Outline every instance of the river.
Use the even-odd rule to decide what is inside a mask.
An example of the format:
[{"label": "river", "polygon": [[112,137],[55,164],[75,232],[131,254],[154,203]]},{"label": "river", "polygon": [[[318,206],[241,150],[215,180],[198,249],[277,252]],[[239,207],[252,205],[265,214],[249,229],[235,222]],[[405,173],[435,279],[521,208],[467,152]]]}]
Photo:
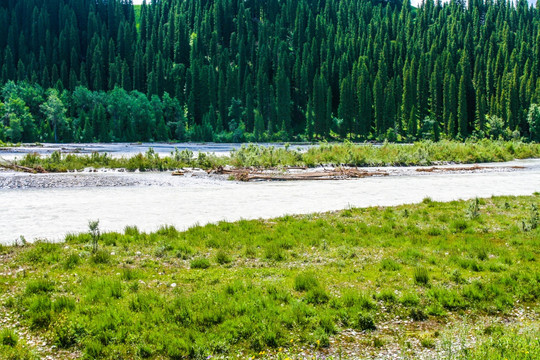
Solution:
[{"label": "river", "polygon": [[[183,229],[199,224],[213,223],[223,220],[232,221],[240,219],[270,218],[288,214],[299,214],[343,209],[349,207],[385,206],[419,202],[427,196],[438,202],[496,195],[529,195],[540,190],[540,159],[534,160],[521,160],[500,164],[487,164],[488,169],[477,172],[423,173],[409,167],[391,176],[366,178],[353,180],[266,182],[243,183],[209,178],[189,177],[173,177],[168,173],[100,173],[24,175],[8,172],[0,173],[0,180],[16,176],[28,176],[51,183],[51,179],[64,180],[52,183],[51,187],[0,188],[0,243],[9,244],[23,237],[28,241],[43,239],[51,241],[62,241],[66,233],[87,231],[88,220],[100,219],[100,228],[105,231],[122,231],[126,225],[135,225],[145,231],[157,230],[160,225],[168,224]],[[83,186],[66,186],[64,184],[79,181],[84,177]],[[111,183],[100,180],[113,179]]]}]

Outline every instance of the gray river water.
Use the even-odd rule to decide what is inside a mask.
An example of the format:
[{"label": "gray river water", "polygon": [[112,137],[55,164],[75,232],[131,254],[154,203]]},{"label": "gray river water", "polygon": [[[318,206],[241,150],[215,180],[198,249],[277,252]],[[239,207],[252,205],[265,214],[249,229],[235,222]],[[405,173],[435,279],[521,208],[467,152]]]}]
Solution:
[{"label": "gray river water", "polygon": [[[77,143],[57,144],[46,143],[38,145],[26,144],[22,146],[0,148],[0,157],[6,160],[20,159],[29,153],[36,153],[46,156],[55,151],[63,153],[68,153],[91,154],[92,152],[107,153],[112,157],[127,157],[146,152],[150,147],[161,156],[166,156],[171,154],[175,149],[182,150],[187,149],[193,151],[195,155],[199,152],[214,153],[217,155],[227,155],[234,149],[238,149],[243,145],[236,143],[95,143],[81,144]],[[299,144],[291,144],[289,148],[302,150],[315,145]],[[265,146],[273,146],[277,148],[285,147],[285,144],[275,143],[258,143],[258,145]]]},{"label": "gray river water", "polygon": [[[53,181],[51,187],[7,188],[0,189],[0,243],[11,243],[24,236],[27,241],[42,239],[53,241],[62,241],[66,233],[87,231],[88,220],[100,219],[101,230],[120,231],[127,225],[135,225],[145,231],[153,231],[165,224],[173,225],[179,229],[184,229],[197,224],[204,224],[223,220],[232,221],[240,219],[269,218],[289,214],[298,214],[336,210],[348,207],[384,206],[419,202],[426,197],[441,201],[498,195],[528,195],[540,190],[540,160],[523,160],[500,164],[488,164],[489,170],[472,173],[468,172],[429,174],[415,172],[413,168],[407,168],[395,175],[383,177],[373,177],[354,180],[267,182],[243,183],[207,178],[185,177],[173,177],[168,173],[115,173],[113,184],[99,181],[112,177],[110,173],[22,175],[8,172],[0,173],[0,181],[10,176],[29,176],[36,180],[51,180],[53,176],[68,183],[84,179],[83,184],[96,180],[97,186],[58,187]],[[513,169],[508,166],[519,166],[525,168]]]}]

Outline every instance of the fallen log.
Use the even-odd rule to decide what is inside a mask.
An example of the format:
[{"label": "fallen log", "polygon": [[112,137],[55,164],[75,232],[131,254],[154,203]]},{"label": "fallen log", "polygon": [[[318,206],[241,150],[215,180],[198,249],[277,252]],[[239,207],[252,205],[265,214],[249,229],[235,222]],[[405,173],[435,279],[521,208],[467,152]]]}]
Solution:
[{"label": "fallen log", "polygon": [[0,164],[0,168],[1,167],[12,170],[25,172],[34,174],[37,173],[47,173],[47,172],[43,167],[39,166],[31,167],[33,168],[18,165],[14,164]]},{"label": "fallen log", "polygon": [[421,168],[417,168],[416,171],[419,172],[433,172],[442,171],[440,172],[446,171],[450,171],[448,172],[455,171],[474,171],[486,169],[486,167],[482,167],[477,165],[473,166],[465,167],[439,167]]},{"label": "fallen log", "polygon": [[[475,165],[474,166],[454,167],[440,167],[418,168],[415,170],[418,172],[446,172],[469,171],[489,170],[491,167]],[[494,167],[500,169],[524,169],[524,166],[519,166],[515,165],[513,166],[506,166]]]},{"label": "fallen log", "polygon": [[38,165],[33,167],[29,167],[18,165],[6,160],[2,159],[0,159],[0,167],[16,171],[20,171],[30,173],[47,173],[47,172],[42,166]]},{"label": "fallen log", "polygon": [[388,176],[389,174],[384,171],[370,171],[354,169],[340,169],[326,170],[314,172],[294,173],[283,173],[251,172],[244,169],[240,169],[231,173],[235,180],[247,182],[248,181],[288,181],[311,180],[342,180],[356,178],[361,178],[373,176]]}]

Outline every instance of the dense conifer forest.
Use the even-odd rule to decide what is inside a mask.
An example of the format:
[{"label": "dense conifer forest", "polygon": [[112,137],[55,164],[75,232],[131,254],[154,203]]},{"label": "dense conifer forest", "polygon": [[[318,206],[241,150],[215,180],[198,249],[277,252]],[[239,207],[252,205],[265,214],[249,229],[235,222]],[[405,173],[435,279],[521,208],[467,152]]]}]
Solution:
[{"label": "dense conifer forest", "polygon": [[540,5],[529,6],[526,0],[514,2],[477,0],[444,2],[427,0],[418,8],[411,7],[409,1],[331,0],[153,0],[138,7],[128,0],[7,0],[0,3],[0,141],[13,142],[56,141],[60,142],[121,141],[264,141],[330,139],[373,140],[458,139],[491,137],[540,139],[540,74]]}]

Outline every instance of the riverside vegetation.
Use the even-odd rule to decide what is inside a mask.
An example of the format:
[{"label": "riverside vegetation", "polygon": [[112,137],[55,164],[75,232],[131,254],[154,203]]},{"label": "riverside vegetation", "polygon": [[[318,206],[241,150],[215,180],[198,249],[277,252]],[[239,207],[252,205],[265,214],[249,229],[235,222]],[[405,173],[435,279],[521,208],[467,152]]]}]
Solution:
[{"label": "riverside vegetation", "polygon": [[176,150],[169,156],[161,157],[151,148],[144,154],[140,154],[127,158],[114,158],[105,153],[93,153],[89,155],[75,154],[62,154],[56,151],[50,156],[41,156],[31,152],[14,164],[34,169],[38,167],[50,172],[61,172],[79,170],[89,167],[98,168],[122,168],[132,171],[137,170],[142,171],[153,170],[162,171],[190,167],[210,169],[228,165],[239,168],[253,167],[262,168],[275,168],[291,166],[315,167],[320,165],[377,166],[394,165],[398,166],[421,165],[428,165],[444,163],[468,163],[499,162],[519,159],[540,157],[540,144],[515,141],[493,141],[484,139],[476,142],[470,141],[463,143],[455,141],[443,141],[437,142],[425,141],[407,145],[393,144],[385,142],[382,146],[364,144],[356,145],[352,143],[332,144],[325,143],[311,148],[304,152],[287,145],[283,148],[259,146],[254,144],[246,145],[237,150],[232,150],[229,156],[220,156],[210,153],[200,153],[196,156],[189,150]]},{"label": "riverside vegetation", "polygon": [[293,359],[319,355],[345,359],[378,355],[456,359],[535,359],[540,357],[539,330],[540,267],[538,261],[540,234],[538,207],[540,194],[526,197],[500,197],[439,203],[426,199],[420,204],[383,208],[349,209],[337,212],[195,226],[183,232],[166,225],[154,233],[142,233],[135,227],[126,227],[123,233],[99,233],[99,222],[90,222],[91,232],[66,236],[64,244],[41,242],[0,247],[0,357],[4,359],[31,359],[48,354],[58,356],[108,359],[257,358]]}]

